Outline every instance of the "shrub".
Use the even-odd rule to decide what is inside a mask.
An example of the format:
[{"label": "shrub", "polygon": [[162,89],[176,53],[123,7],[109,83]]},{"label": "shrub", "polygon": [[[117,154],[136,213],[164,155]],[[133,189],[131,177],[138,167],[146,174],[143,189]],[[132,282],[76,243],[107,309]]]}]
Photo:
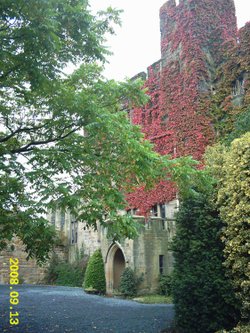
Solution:
[{"label": "shrub", "polygon": [[176,314],[176,321],[177,327],[181,332],[190,333],[211,333],[223,328],[230,329],[236,325],[239,314],[235,307],[237,303],[229,280],[226,276],[225,268],[223,266],[223,245],[220,239],[221,235],[221,230],[223,225],[207,194],[197,194],[193,198],[185,199],[182,203],[177,219],[177,230],[175,239],[172,247],[174,251],[175,263],[173,277],[173,292]]},{"label": "shrub", "polygon": [[47,267],[45,276],[44,281],[45,284],[56,284],[56,281],[58,277],[57,266],[60,264],[58,256],[54,253],[53,254],[50,260],[48,267]]},{"label": "shrub", "polygon": [[168,274],[170,275],[160,275],[159,278],[159,286],[158,290],[159,294],[169,296],[173,295],[172,294],[172,289],[173,279],[172,275]]},{"label": "shrub", "polygon": [[220,180],[218,195],[218,203],[221,216],[225,222],[224,238],[225,246],[224,252],[226,257],[225,264],[228,270],[228,274],[232,279],[237,298],[240,302],[241,318],[245,323],[250,323],[250,285],[249,281],[250,271],[249,259],[250,243],[250,205],[249,201],[250,195],[250,131],[240,138],[233,141],[229,149],[225,154],[224,165],[222,165],[223,176]]},{"label": "shrub", "polygon": [[92,290],[99,293],[104,294],[106,291],[106,282],[105,275],[104,264],[101,252],[101,250],[98,250],[94,252],[94,253],[90,258],[89,262],[88,263],[85,275],[84,282],[83,286],[86,291],[88,290]]},{"label": "shrub", "polygon": [[119,291],[125,296],[135,296],[137,293],[138,286],[141,281],[142,281],[142,277],[140,278],[136,277],[135,273],[134,272],[131,268],[127,267],[123,272],[121,276],[121,279],[119,287]]},{"label": "shrub", "polygon": [[79,267],[79,265],[67,263],[62,263],[57,266],[56,271],[58,275],[56,282],[57,285],[80,287],[81,287],[83,282],[84,278],[85,269],[83,267]]},{"label": "shrub", "polygon": [[82,286],[83,281],[87,263],[86,259],[82,256],[73,263],[65,262],[60,261],[57,255],[53,254],[52,258],[48,267],[44,281],[47,284],[52,284],[66,286],[78,287]]},{"label": "shrub", "polygon": [[[236,296],[239,302],[239,308],[241,312],[241,323],[250,323],[250,285],[249,281],[250,271],[249,261],[250,237],[250,206],[249,202],[250,192],[250,176],[249,172],[250,166],[250,131],[244,135],[235,140],[227,147],[220,144],[209,148],[206,153],[206,162],[210,171],[217,181],[217,203],[220,215],[225,224],[222,236],[222,239],[225,245],[224,250],[225,262],[224,264],[227,269],[227,275],[231,278]],[[242,119],[242,125],[245,124],[247,130],[247,119]],[[249,121],[250,119],[250,109],[247,110]]]},{"label": "shrub", "polygon": [[233,329],[229,331],[222,330],[215,333],[249,333],[250,331],[250,324],[240,324],[242,323],[239,324]]}]

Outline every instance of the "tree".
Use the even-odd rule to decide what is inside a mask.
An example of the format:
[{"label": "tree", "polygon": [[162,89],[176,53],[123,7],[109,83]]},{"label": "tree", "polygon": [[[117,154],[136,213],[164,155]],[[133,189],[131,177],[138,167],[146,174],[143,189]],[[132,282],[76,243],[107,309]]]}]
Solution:
[{"label": "tree", "polygon": [[93,291],[101,293],[105,293],[106,291],[106,284],[105,273],[104,264],[101,252],[101,250],[96,250],[89,260],[85,274],[84,281],[84,289],[86,290]]},{"label": "tree", "polygon": [[[247,132],[245,135],[233,141],[228,149],[224,148],[224,162],[221,166],[221,172],[216,174],[218,181],[218,195],[217,200],[221,217],[225,222],[226,226],[224,231],[223,240],[225,244],[225,264],[228,269],[228,273],[232,277],[236,294],[241,304],[242,321],[249,322],[250,300],[250,286],[249,277],[250,273],[249,266],[250,222],[250,205],[249,201],[250,193],[250,132]],[[212,171],[214,170],[212,165]]]},{"label": "tree", "polygon": [[211,192],[196,193],[182,200],[176,223],[177,225],[176,235],[174,239],[172,247],[175,260],[173,276],[173,294],[176,313],[176,323],[180,332],[191,333],[212,333],[219,329],[226,328],[233,328],[237,320],[238,312],[235,306],[235,299],[230,280],[226,276],[225,268],[223,266],[223,244],[220,239],[221,231],[223,225],[211,199]]},{"label": "tree", "polygon": [[[108,235],[116,239],[123,236],[132,237],[136,235],[137,229],[131,217],[119,215],[119,210],[126,208],[125,193],[139,184],[148,186],[174,166],[174,162],[169,163],[167,159],[153,152],[151,144],[145,140],[138,127],[130,125],[123,105],[128,108],[145,102],[146,98],[140,81],[117,82],[105,79],[102,75],[102,67],[108,52],[104,45],[106,33],[113,33],[113,24],[119,24],[119,11],[110,8],[95,15],[90,12],[87,0],[32,0],[28,2],[23,0],[5,1],[0,3],[0,115],[1,119],[0,136],[0,174],[1,182],[0,205],[1,216],[0,223],[0,249],[4,248],[7,242],[15,234],[23,240],[29,257],[36,257],[40,262],[46,259],[55,239],[55,234],[44,218],[47,208],[68,208],[78,220],[88,222],[89,226],[96,227],[97,220],[108,229]],[[68,63],[79,64],[78,69],[71,75],[63,75],[63,70]]]}]

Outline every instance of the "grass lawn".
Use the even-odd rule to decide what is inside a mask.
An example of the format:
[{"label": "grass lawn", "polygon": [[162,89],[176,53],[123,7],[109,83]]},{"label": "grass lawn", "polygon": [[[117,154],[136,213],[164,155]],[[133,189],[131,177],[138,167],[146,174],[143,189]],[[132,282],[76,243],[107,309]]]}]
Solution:
[{"label": "grass lawn", "polygon": [[172,297],[170,296],[159,295],[155,294],[157,295],[147,295],[139,296],[135,298],[133,298],[133,300],[141,303],[148,304],[172,304],[173,302]]}]

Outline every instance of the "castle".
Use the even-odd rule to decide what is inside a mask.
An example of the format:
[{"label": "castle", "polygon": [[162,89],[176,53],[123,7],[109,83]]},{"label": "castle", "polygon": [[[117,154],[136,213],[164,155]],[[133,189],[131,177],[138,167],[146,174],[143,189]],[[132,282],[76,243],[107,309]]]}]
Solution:
[{"label": "castle", "polygon": [[[128,116],[133,123],[140,125],[147,139],[154,143],[155,150],[161,154],[168,154],[174,157],[189,155],[201,161],[206,147],[216,140],[217,133],[209,110],[211,98],[215,93],[218,86],[217,75],[217,70],[224,62],[227,51],[231,50],[232,44],[237,45],[237,25],[233,0],[180,0],[178,6],[174,0],[169,0],[160,8],[161,50],[161,59],[147,68],[147,73],[140,73],[134,77],[142,77],[148,90],[150,100],[146,106],[128,111]],[[84,253],[90,255],[96,250],[100,248],[104,259],[108,293],[112,293],[118,287],[122,271],[128,266],[134,269],[136,274],[143,277],[143,281],[140,287],[143,292],[151,292],[156,289],[159,275],[171,272],[173,264],[173,258],[169,246],[175,232],[175,214],[179,205],[175,188],[170,181],[162,181],[153,189],[149,191],[140,188],[127,196],[130,208],[128,212],[141,223],[142,229],[137,239],[133,240],[126,239],[118,243],[107,239],[105,229],[101,227],[96,231],[87,228],[83,223],[79,223],[66,212],[56,211],[49,214],[49,220],[66,238],[69,250],[68,255],[70,261],[74,261],[77,252],[83,249]],[[231,100],[240,105],[244,94],[247,77],[246,72],[241,72],[239,77],[235,78],[232,84]],[[150,211],[150,218],[145,218],[145,213]]]},{"label": "castle", "polygon": [[[161,59],[147,68],[147,73],[140,73],[132,79],[140,77],[146,80],[145,85],[148,89],[150,100],[146,106],[128,111],[128,116],[133,123],[140,125],[147,139],[154,143],[156,151],[176,157],[186,155],[191,155],[196,159],[201,160],[205,150],[206,146],[213,143],[216,135],[208,109],[211,97],[216,89],[216,70],[222,64],[227,46],[227,41],[236,40],[237,30],[234,2],[226,0],[215,1],[211,0],[181,0],[177,6],[175,0],[169,0],[160,8],[161,46]],[[133,268],[138,276],[143,275],[143,281],[140,287],[144,292],[150,292],[156,289],[159,275],[171,272],[173,264],[173,258],[169,249],[169,245],[175,232],[175,214],[178,209],[178,201],[176,197],[176,191],[172,183],[168,181],[160,182],[153,190],[145,191],[142,187],[127,197],[131,209],[127,211],[144,226],[136,240],[125,240],[120,243],[114,243],[106,238],[105,229],[99,228],[97,232],[83,227],[70,218],[69,214],[62,217],[60,211],[49,217],[59,230],[63,230],[71,244],[69,256],[73,260],[76,249],[83,247],[85,253],[92,254],[96,249],[101,248],[105,264],[107,287],[108,294],[118,287],[121,273],[126,266]],[[144,215],[150,210],[150,218],[145,220]]]}]

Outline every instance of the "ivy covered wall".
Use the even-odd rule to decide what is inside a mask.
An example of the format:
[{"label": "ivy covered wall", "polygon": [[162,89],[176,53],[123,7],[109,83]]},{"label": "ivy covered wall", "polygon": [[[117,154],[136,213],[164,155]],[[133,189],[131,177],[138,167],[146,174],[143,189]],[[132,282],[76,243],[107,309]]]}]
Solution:
[{"label": "ivy covered wall", "polygon": [[[232,48],[232,44],[237,46],[237,25],[233,0],[180,0],[178,6],[174,0],[169,0],[160,8],[161,46],[161,60],[148,68],[148,73],[145,85],[148,89],[150,100],[146,106],[133,110],[132,117],[133,123],[141,126],[146,138],[155,144],[155,150],[162,154],[169,154],[174,157],[189,155],[202,162],[202,157],[207,146],[215,141],[216,135],[216,127],[212,101],[217,92],[218,80],[217,71],[228,60],[227,56]],[[157,203],[163,203],[175,199],[176,191],[173,184],[168,181],[161,181],[153,190],[147,191],[142,188],[137,189],[126,197],[131,208],[138,208],[138,214],[142,215],[146,213]]]}]

